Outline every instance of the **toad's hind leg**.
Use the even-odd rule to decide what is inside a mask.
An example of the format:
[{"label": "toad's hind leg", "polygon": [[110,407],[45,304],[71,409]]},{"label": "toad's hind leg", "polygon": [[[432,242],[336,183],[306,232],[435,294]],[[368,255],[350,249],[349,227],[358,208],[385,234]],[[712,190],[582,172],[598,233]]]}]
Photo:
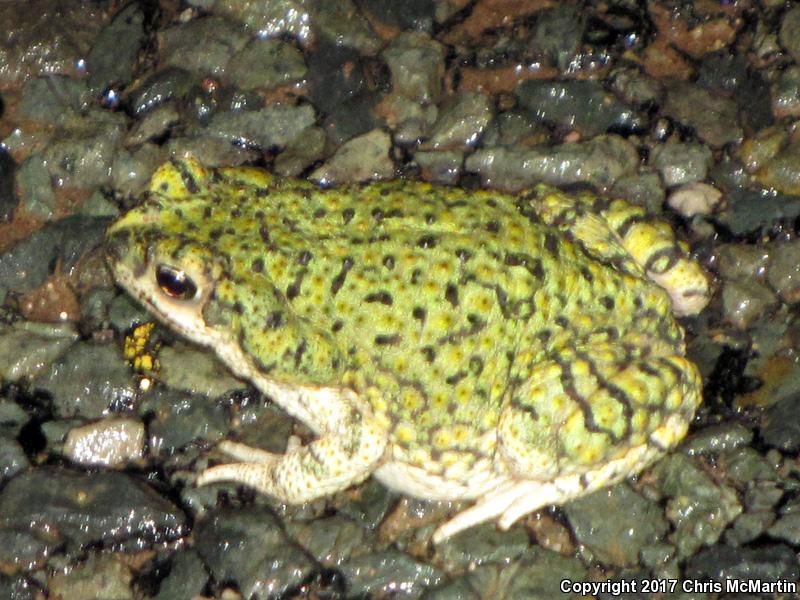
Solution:
[{"label": "toad's hind leg", "polygon": [[685,246],[678,242],[671,227],[666,222],[655,220],[641,207],[620,199],[611,200],[586,193],[570,196],[546,186],[537,186],[533,191],[531,207],[546,224],[559,228],[565,236],[576,241],[591,258],[612,268],[636,276],[646,275],[666,291],[671,298],[674,312],[680,315],[696,314],[707,304],[709,297],[709,280],[702,268],[690,257]]},{"label": "toad's hind leg", "polygon": [[584,349],[562,349],[534,367],[524,382],[515,389],[502,412],[498,430],[498,471],[506,473],[509,481],[443,526],[437,536],[441,539],[475,523],[499,517],[499,525],[505,529],[520,517],[543,506],[562,503],[636,474],[682,439],[701,399],[701,380],[695,366],[681,356],[629,356],[630,351],[612,344],[596,344],[589,352]]}]

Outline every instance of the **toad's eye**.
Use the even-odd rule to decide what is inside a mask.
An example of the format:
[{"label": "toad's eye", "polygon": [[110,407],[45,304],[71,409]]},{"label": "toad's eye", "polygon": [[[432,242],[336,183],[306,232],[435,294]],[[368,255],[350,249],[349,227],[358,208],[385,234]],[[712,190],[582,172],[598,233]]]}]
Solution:
[{"label": "toad's eye", "polygon": [[156,272],[156,280],[161,290],[170,297],[181,300],[192,300],[196,297],[197,291],[197,287],[191,278],[187,275],[185,271],[166,265],[158,265]]}]

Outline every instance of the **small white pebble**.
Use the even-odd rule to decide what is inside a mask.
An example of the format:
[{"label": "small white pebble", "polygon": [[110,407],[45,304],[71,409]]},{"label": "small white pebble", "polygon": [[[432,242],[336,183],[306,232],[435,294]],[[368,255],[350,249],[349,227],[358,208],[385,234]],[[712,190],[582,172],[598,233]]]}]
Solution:
[{"label": "small white pebble", "polygon": [[720,203],[722,197],[722,193],[711,185],[701,182],[693,182],[681,186],[671,193],[667,201],[670,207],[685,217],[690,218],[698,214],[703,215],[711,214]]},{"label": "small white pebble", "polygon": [[120,467],[143,458],[145,437],[144,425],[138,420],[126,418],[111,418],[75,428],[69,431],[64,446],[64,454],[74,462],[86,465],[100,465]]}]

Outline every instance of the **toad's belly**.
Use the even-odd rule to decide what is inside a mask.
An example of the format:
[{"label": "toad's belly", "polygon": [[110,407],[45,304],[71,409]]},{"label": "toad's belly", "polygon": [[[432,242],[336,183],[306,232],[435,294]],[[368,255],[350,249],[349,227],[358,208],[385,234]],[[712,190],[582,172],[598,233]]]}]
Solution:
[{"label": "toad's belly", "polygon": [[373,474],[382,483],[390,488],[408,495],[428,500],[467,500],[481,497],[511,480],[509,476],[495,471],[492,459],[487,459],[476,462],[465,476],[454,477],[446,471],[441,474],[431,473],[420,467],[398,462],[389,462],[378,468]]}]

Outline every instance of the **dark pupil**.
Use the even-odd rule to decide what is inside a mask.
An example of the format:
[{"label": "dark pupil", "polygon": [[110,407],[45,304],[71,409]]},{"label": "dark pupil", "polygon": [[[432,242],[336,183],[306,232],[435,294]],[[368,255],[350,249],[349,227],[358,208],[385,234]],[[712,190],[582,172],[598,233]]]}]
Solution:
[{"label": "dark pupil", "polygon": [[174,298],[185,300],[190,300],[194,298],[197,292],[197,288],[193,281],[188,277],[184,271],[176,269],[170,266],[160,265],[157,270],[156,275],[157,282],[161,289],[168,295]]}]

